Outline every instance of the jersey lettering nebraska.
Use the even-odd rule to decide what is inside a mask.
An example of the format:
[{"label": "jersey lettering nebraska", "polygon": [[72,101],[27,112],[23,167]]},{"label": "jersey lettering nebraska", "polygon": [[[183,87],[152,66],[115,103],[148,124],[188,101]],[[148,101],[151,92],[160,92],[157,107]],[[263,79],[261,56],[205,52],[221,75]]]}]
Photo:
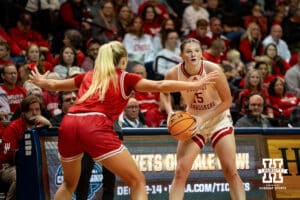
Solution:
[{"label": "jersey lettering nebraska", "polygon": [[[181,94],[187,106],[187,107],[186,111],[196,116],[200,116],[205,113],[208,112],[213,112],[212,109],[213,109],[221,103],[221,99],[219,95],[217,90],[213,84],[209,84],[197,90],[189,90],[181,91]],[[184,63],[181,64],[178,69],[178,80],[185,81],[197,81],[206,76],[206,72],[204,68],[204,66],[206,61],[201,61],[201,66],[199,71],[198,74],[194,75],[189,75],[187,71],[185,70]],[[212,119],[208,122],[207,126],[212,126],[219,122],[223,118],[227,117],[231,118],[230,115],[228,108],[227,110]]]}]

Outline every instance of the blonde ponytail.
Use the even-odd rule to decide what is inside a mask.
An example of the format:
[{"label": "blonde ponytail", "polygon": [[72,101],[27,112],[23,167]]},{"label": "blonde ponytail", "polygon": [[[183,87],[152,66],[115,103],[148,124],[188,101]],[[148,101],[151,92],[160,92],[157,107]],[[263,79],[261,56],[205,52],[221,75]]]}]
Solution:
[{"label": "blonde ponytail", "polygon": [[89,88],[83,96],[79,99],[79,103],[83,102],[84,101],[89,97],[93,95],[98,89],[99,91],[99,101],[103,101],[106,93],[109,87],[110,81],[112,81],[115,90],[119,89],[118,88],[117,79],[117,75],[115,69],[115,68],[119,63],[122,57],[126,57],[127,53],[125,48],[122,43],[115,41],[108,43],[101,46],[98,53],[97,57],[95,61],[95,65],[93,75],[92,82]]}]

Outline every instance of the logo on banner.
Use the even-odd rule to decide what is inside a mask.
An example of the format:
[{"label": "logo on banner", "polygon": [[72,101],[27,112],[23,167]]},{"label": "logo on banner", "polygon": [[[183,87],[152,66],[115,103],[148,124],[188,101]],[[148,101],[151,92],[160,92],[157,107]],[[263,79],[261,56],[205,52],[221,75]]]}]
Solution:
[{"label": "logo on banner", "polygon": [[262,161],[263,168],[262,169],[258,169],[258,174],[263,174],[262,179],[262,183],[268,184],[267,187],[263,187],[262,189],[287,189],[284,187],[279,187],[275,184],[282,184],[283,182],[283,176],[284,174],[288,174],[288,169],[284,169],[283,166],[283,159],[279,158],[271,159],[273,158],[263,158]]},{"label": "logo on banner", "polygon": [[[94,198],[97,191],[102,187],[103,183],[102,167],[99,164],[95,163],[92,171],[90,179],[89,188],[88,200],[90,200]],[[57,170],[55,176],[55,183],[58,187],[62,184],[63,180],[63,173],[62,166],[60,165]],[[72,196],[72,200],[76,200],[76,196],[74,193]]]}]

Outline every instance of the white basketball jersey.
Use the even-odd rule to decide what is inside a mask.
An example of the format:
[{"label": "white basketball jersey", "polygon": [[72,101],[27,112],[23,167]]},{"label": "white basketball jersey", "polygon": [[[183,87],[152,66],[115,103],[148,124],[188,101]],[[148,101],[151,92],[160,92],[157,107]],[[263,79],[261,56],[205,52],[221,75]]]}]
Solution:
[{"label": "white basketball jersey", "polygon": [[[191,90],[181,91],[181,94],[187,106],[186,111],[196,116],[200,116],[205,113],[208,112],[212,112],[211,110],[221,103],[221,100],[217,90],[214,85],[215,84],[209,84],[197,90]],[[184,67],[184,63],[181,64],[178,69],[178,80],[185,81],[191,81],[191,82],[199,80],[201,78],[206,76],[206,72],[204,69],[204,65],[206,61],[202,60],[200,65],[201,65],[200,69],[197,75],[189,75],[187,71],[186,71]],[[231,118],[230,115],[229,110],[228,110],[210,120],[209,121],[209,125],[214,125],[224,118],[228,117]]]}]

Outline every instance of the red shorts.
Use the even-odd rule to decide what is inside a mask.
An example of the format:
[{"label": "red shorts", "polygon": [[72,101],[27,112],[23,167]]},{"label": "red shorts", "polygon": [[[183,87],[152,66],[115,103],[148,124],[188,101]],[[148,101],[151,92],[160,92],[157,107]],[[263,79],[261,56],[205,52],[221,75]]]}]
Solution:
[{"label": "red shorts", "polygon": [[117,154],[124,150],[125,148],[117,133],[113,129],[113,122],[102,113],[78,113],[76,114],[69,114],[65,115],[61,123],[59,130],[58,143],[58,147],[61,158],[61,160],[66,161],[70,161],[75,160],[82,156],[82,152],[87,152],[95,161],[100,161],[106,158]]}]

